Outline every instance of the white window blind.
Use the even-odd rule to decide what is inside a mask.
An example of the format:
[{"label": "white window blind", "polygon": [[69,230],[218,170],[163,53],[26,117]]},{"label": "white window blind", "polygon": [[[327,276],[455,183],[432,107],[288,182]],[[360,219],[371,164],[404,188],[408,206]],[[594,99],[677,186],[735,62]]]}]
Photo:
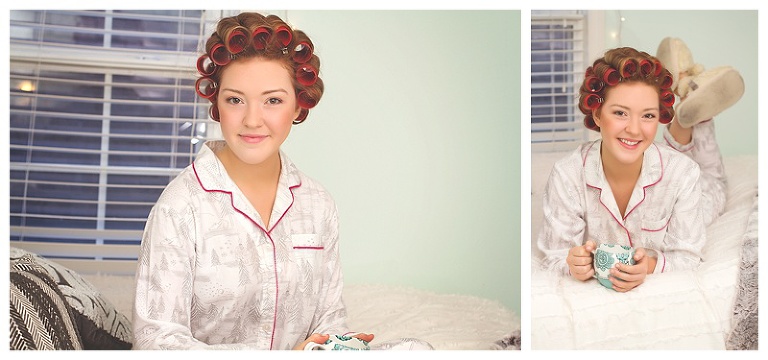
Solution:
[{"label": "white window blind", "polygon": [[[195,63],[216,20],[226,14],[191,10],[107,11],[11,10],[10,15],[10,233],[11,241],[108,245],[113,244],[138,246],[148,213],[167,183],[191,162],[208,133],[208,103],[199,101],[194,91]],[[90,257],[94,254],[60,254],[71,257]]]},{"label": "white window blind", "polygon": [[531,139],[533,152],[556,151],[571,150],[588,139],[588,130],[583,125],[583,116],[577,107],[579,86],[586,68],[586,28],[587,16],[585,11],[531,11]]}]

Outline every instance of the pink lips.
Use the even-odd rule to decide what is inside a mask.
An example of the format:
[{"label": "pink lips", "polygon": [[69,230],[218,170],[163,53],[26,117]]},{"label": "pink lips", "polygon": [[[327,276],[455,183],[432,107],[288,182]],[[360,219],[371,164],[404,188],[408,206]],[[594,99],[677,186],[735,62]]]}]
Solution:
[{"label": "pink lips", "polygon": [[240,137],[244,142],[251,144],[257,144],[265,140],[268,136],[266,135],[255,135],[241,134]]},{"label": "pink lips", "polygon": [[638,141],[626,139],[620,138],[622,139],[618,139],[619,143],[624,147],[628,149],[635,149],[639,146],[640,142],[641,141]]}]

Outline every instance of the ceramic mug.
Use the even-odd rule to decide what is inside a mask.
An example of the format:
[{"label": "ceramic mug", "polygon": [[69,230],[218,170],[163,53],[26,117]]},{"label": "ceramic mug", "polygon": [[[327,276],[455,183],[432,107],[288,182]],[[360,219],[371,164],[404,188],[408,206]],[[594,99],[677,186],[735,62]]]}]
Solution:
[{"label": "ceramic mug", "polygon": [[609,280],[610,270],[618,262],[628,265],[634,265],[635,263],[634,257],[635,249],[629,246],[614,244],[606,244],[604,243],[599,245],[594,254],[594,264],[595,276],[600,283],[607,288],[612,289],[613,285]]},{"label": "ceramic mug", "polygon": [[330,335],[328,340],[322,344],[310,342],[305,346],[304,350],[370,350],[369,344],[365,341],[351,336],[341,335]]}]

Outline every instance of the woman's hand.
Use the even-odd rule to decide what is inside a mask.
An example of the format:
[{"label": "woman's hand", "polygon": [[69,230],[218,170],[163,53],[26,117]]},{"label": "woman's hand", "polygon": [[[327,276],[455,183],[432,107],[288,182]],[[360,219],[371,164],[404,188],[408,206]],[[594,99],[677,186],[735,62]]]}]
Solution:
[{"label": "woman's hand", "polygon": [[366,342],[369,343],[374,339],[374,335],[372,334],[363,333],[359,333],[352,336],[353,337],[357,338]]},{"label": "woman's hand", "polygon": [[610,280],[613,285],[613,289],[619,292],[627,292],[642,284],[649,273],[653,273],[656,265],[657,259],[653,257],[647,256],[645,248],[638,248],[635,252],[634,258],[636,265],[626,265],[618,262],[610,271]]},{"label": "woman's hand", "polygon": [[584,245],[571,248],[567,256],[566,261],[568,265],[571,276],[580,281],[585,281],[591,278],[595,273],[593,265],[594,257],[592,251],[596,250],[596,245],[594,241],[588,240]]},{"label": "woman's hand", "polygon": [[310,342],[314,342],[320,344],[322,344],[326,342],[329,338],[329,334],[321,334],[313,333],[315,334],[310,335],[305,341],[296,346],[293,350],[304,350],[304,349]]}]

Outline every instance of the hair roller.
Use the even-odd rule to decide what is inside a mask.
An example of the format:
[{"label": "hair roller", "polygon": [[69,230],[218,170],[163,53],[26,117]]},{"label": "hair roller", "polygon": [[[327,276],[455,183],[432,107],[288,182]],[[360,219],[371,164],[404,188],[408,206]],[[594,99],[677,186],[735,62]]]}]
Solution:
[{"label": "hair roller", "polygon": [[271,36],[271,30],[264,26],[260,26],[252,32],[252,40],[254,48],[258,50],[262,50],[265,49],[268,43]]},{"label": "hair roller", "polygon": [[218,108],[218,107],[214,102],[209,108],[209,115],[211,118],[212,119],[217,122],[220,122],[220,114]]},{"label": "hair roller", "polygon": [[662,90],[666,90],[671,88],[674,80],[669,72],[666,72],[662,78],[660,83],[660,87]]},{"label": "hair roller", "polygon": [[594,94],[589,94],[582,99],[582,105],[587,109],[594,110],[600,107],[601,104],[603,100],[599,95],[592,93]]},{"label": "hair roller", "polygon": [[247,34],[248,30],[241,26],[237,26],[229,30],[225,36],[225,46],[228,51],[232,54],[237,54],[244,50],[249,40]]},{"label": "hair roller", "polygon": [[675,97],[674,93],[668,90],[665,90],[661,92],[660,96],[660,100],[663,106],[666,107],[671,107],[674,105],[675,101]]},{"label": "hair roller", "polygon": [[198,58],[197,63],[197,69],[200,74],[204,76],[210,76],[214,74],[217,70],[217,66],[211,60],[208,54],[203,54]]},{"label": "hair roller", "polygon": [[629,78],[633,76],[636,72],[637,70],[637,63],[632,59],[627,59],[621,67],[621,74],[622,78]]},{"label": "hair roller", "polygon": [[201,77],[197,79],[195,84],[196,92],[200,97],[207,99],[211,99],[215,95],[217,91],[216,84],[213,80],[208,77]]},{"label": "hair roller", "polygon": [[609,85],[609,86],[613,86],[619,83],[620,79],[620,76],[617,70],[612,68],[608,68],[603,74],[603,81]]},{"label": "hair roller", "polygon": [[596,93],[601,91],[604,87],[604,83],[598,78],[592,75],[590,76],[589,76],[585,79],[584,84],[586,88],[589,92]]},{"label": "hair roller", "polygon": [[301,91],[297,96],[297,102],[298,104],[301,108],[310,109],[317,105],[317,100],[313,99],[309,94],[307,91]]},{"label": "hair roller", "polygon": [[296,71],[296,77],[299,83],[305,86],[310,86],[314,84],[317,80],[318,76],[317,75],[317,69],[313,66],[309,64],[305,64],[298,67]]},{"label": "hair roller", "polygon": [[211,49],[208,56],[216,65],[222,66],[227,65],[231,61],[231,57],[230,53],[222,43],[216,43]]},{"label": "hair roller", "polygon": [[586,69],[585,73],[585,77],[593,76],[594,74],[594,70],[592,66],[590,66]]},{"label": "hair roller", "polygon": [[302,123],[307,118],[309,111],[308,109],[304,108],[302,108],[299,115],[298,116],[293,122],[294,126],[295,125]]},{"label": "hair roller", "polygon": [[586,115],[584,119],[584,125],[589,129],[595,131],[599,131],[599,127],[594,120],[593,116],[591,115]]},{"label": "hair roller", "polygon": [[663,69],[663,66],[661,62],[657,58],[653,58],[654,68],[654,76],[659,76],[661,73]]},{"label": "hair roller", "polygon": [[278,41],[283,47],[287,47],[290,43],[292,39],[292,34],[289,28],[285,25],[279,25],[275,31],[275,36]]},{"label": "hair roller", "polygon": [[305,63],[311,59],[313,52],[312,46],[306,42],[300,42],[295,48],[292,56],[293,60],[299,63]]},{"label": "hair roller", "polygon": [[650,61],[646,59],[642,59],[639,64],[640,71],[643,76],[648,76],[652,74],[654,70],[654,66]]},{"label": "hair roller", "polygon": [[672,121],[673,115],[673,114],[670,109],[666,108],[665,108],[660,111],[659,123],[664,124],[668,124]]}]

